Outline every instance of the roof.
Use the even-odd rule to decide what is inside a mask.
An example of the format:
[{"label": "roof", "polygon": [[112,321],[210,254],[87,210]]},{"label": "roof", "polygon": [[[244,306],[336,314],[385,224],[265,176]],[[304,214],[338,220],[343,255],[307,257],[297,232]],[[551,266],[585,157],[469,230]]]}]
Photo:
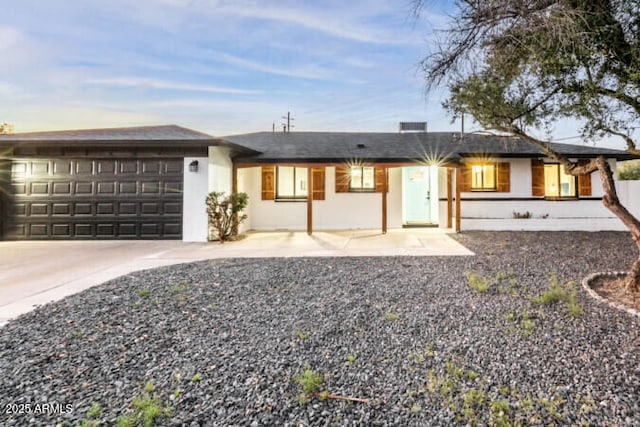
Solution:
[{"label": "roof", "polygon": [[66,146],[98,146],[102,147],[121,146],[161,146],[186,147],[228,146],[247,153],[248,150],[242,147],[238,147],[227,141],[207,134],[175,125],[164,125],[162,126],[149,126],[55,131],[6,134],[0,135],[0,146],[23,147],[28,146],[47,147]]},{"label": "roof", "polygon": [[[248,154],[239,154],[233,159],[238,163],[267,162],[333,162],[344,161],[397,162],[439,160],[456,160],[462,157],[492,155],[502,157],[540,157],[544,155],[538,147],[517,138],[478,134],[465,134],[462,139],[459,133],[445,132],[413,133],[359,133],[337,132],[262,132],[222,137],[228,141],[249,148],[255,152]],[[628,152],[582,145],[556,144],[551,147],[558,152],[574,158],[583,158],[601,155],[622,160],[633,158]]]}]

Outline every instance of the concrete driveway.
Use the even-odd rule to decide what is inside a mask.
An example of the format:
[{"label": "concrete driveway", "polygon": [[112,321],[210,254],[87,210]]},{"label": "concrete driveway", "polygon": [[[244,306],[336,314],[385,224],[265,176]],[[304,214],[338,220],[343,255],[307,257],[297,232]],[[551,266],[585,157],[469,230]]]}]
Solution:
[{"label": "concrete driveway", "polygon": [[442,229],[394,229],[383,235],[377,230],[336,231],[332,232],[319,231],[310,236],[303,232],[251,232],[242,240],[223,244],[215,243],[187,243],[179,241],[56,241],[0,242],[0,326],[7,321],[31,310],[35,306],[59,299],[130,272],[162,266],[215,258],[259,257],[348,256],[456,256],[473,255],[473,253],[447,235]]}]

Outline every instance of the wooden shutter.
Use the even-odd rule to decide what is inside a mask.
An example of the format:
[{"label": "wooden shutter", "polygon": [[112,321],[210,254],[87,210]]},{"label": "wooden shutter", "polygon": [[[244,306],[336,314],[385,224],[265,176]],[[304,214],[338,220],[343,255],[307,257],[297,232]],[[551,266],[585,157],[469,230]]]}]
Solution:
[{"label": "wooden shutter", "polygon": [[342,193],[349,192],[350,177],[349,168],[346,166],[335,166],[335,193]]},{"label": "wooden shutter", "polygon": [[312,196],[313,200],[325,200],[325,167],[313,167],[312,170],[313,181]]},{"label": "wooden shutter", "polygon": [[262,186],[261,190],[262,200],[275,200],[275,166],[263,166],[261,171],[262,179],[261,186]]},{"label": "wooden shutter", "polygon": [[472,185],[472,167],[469,163],[460,165],[461,171],[461,181],[459,184],[460,192],[470,192]]},{"label": "wooden shutter", "polygon": [[506,162],[496,164],[497,174],[497,192],[510,192],[510,163]]},{"label": "wooden shutter", "polygon": [[532,196],[545,196],[545,186],[544,163],[542,160],[536,159],[532,159],[531,162],[532,189]]},{"label": "wooden shutter", "polygon": [[[375,176],[375,192],[383,192],[385,187],[384,170],[383,168],[374,168]],[[386,181],[386,185],[387,193],[389,190],[389,175],[388,170],[387,168]]]},{"label": "wooden shutter", "polygon": [[[591,174],[587,174],[589,175],[584,175],[578,176],[578,197],[587,196],[592,196]],[[578,166],[584,166],[590,162],[590,160],[583,159],[578,161]]]}]

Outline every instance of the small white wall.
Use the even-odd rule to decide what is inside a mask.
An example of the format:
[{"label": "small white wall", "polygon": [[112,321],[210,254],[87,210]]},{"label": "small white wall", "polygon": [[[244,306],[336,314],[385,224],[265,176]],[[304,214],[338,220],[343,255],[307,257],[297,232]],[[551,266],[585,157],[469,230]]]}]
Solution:
[{"label": "small white wall", "polygon": [[[199,242],[207,240],[207,219],[205,199],[207,195],[209,175],[209,169],[208,158],[204,157],[184,157],[183,208],[183,223],[182,227],[183,241],[190,242]],[[198,172],[189,172],[189,164],[193,161],[198,161]]]}]

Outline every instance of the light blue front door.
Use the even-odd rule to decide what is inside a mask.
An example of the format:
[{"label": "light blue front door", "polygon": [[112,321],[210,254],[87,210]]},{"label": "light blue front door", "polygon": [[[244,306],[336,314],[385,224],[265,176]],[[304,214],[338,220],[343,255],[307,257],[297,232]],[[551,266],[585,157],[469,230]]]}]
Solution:
[{"label": "light blue front door", "polygon": [[431,191],[430,180],[430,168],[426,166],[412,166],[403,168],[403,185],[404,189],[403,193],[404,197],[403,208],[404,220],[406,224],[417,223],[427,223],[431,222],[431,206],[430,195]]}]

